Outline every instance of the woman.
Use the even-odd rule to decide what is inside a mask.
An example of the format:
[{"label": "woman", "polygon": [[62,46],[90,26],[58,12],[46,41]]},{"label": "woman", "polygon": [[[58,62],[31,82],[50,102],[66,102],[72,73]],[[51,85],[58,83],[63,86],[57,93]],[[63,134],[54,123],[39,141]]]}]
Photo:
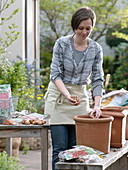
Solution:
[{"label": "woman", "polygon": [[[102,60],[103,54],[101,46],[96,42],[89,38],[90,35],[95,25],[96,17],[94,11],[88,7],[82,7],[76,11],[72,16],[71,22],[71,26],[74,34],[59,38],[56,42],[53,49],[53,56],[51,66],[50,82],[48,88],[48,90],[45,96],[45,114],[50,114],[51,118],[51,132],[53,152],[52,159],[52,166],[53,170],[55,170],[55,164],[58,160],[58,153],[61,151],[72,148],[72,146],[76,145],[75,124],[73,117],[79,114],[89,114],[93,118],[98,118],[101,116],[101,112],[100,108],[102,92],[103,79]],[[86,86],[90,81],[90,77],[92,81],[92,90],[95,103],[94,107],[90,113],[89,112],[89,103],[88,98],[86,92]]]}]

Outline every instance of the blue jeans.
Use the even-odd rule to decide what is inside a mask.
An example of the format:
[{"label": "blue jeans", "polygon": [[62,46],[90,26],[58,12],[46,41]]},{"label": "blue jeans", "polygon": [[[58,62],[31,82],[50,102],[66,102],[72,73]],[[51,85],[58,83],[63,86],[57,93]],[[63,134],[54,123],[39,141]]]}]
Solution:
[{"label": "blue jeans", "polygon": [[56,164],[59,160],[58,155],[60,151],[63,151],[67,149],[69,149],[73,148],[71,147],[76,145],[76,138],[75,125],[51,125],[51,129],[52,145],[52,170],[55,170],[55,162]]}]

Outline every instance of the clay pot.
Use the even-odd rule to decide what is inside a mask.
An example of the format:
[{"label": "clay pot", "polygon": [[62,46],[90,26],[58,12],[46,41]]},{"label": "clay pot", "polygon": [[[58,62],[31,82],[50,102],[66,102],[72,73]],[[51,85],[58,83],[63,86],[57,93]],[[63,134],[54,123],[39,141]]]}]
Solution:
[{"label": "clay pot", "polygon": [[[114,117],[114,121],[112,123],[112,129],[110,146],[113,147],[119,148],[124,146],[126,142],[126,140],[128,136],[128,129],[126,131],[126,119],[128,120],[127,116],[128,112],[128,110],[125,110],[124,107],[106,107],[102,109],[101,109],[103,113],[103,114],[108,115],[110,115]],[[128,124],[127,127],[128,128]]]},{"label": "clay pot", "polygon": [[108,115],[104,115],[98,119],[93,119],[91,118],[87,115],[78,115],[74,117],[76,128],[76,137],[77,145],[83,145],[91,147],[96,149],[105,153],[108,153],[110,150],[110,144],[111,130],[112,122],[114,118],[113,117]]}]

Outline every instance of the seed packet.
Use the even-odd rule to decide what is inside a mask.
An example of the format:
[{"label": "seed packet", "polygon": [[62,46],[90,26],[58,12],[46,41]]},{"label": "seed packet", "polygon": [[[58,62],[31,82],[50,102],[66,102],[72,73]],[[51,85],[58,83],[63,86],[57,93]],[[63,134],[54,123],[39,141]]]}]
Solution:
[{"label": "seed packet", "polygon": [[14,111],[12,100],[11,89],[10,84],[6,84],[4,85],[0,85],[0,116],[6,117],[7,118],[11,117],[11,116]]},{"label": "seed packet", "polygon": [[[93,160],[93,159],[94,158],[96,159],[94,159],[96,161],[98,160],[102,160],[102,158],[101,157],[106,154],[103,154],[105,153],[99,151],[87,146],[81,145],[78,145],[74,146],[74,148],[60,152],[58,156],[59,156],[60,161],[66,161],[73,160],[81,162],[79,161],[82,160],[82,159],[86,161],[89,160]],[[98,159],[95,158],[100,158]]]}]

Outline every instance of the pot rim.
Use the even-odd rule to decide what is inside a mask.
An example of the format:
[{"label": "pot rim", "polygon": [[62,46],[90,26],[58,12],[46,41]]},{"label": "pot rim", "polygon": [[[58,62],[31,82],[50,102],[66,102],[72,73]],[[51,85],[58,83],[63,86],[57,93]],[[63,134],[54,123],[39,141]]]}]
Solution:
[{"label": "pot rim", "polygon": [[104,108],[105,109],[101,109],[103,116],[104,114],[116,117],[122,117],[122,118],[127,116],[128,114],[128,110],[123,109],[125,110],[116,110]]},{"label": "pot rim", "polygon": [[103,109],[108,110],[115,111],[119,111],[128,110],[128,107],[118,106],[105,106],[107,107],[102,107],[101,110]]},{"label": "pot rim", "polygon": [[112,122],[114,119],[114,117],[109,115],[104,115],[106,114],[102,115],[100,118],[96,119],[98,118],[92,118],[88,115],[78,115],[74,116],[74,118],[73,119],[77,122],[82,122],[80,123],[84,122],[97,123],[103,123]]}]

